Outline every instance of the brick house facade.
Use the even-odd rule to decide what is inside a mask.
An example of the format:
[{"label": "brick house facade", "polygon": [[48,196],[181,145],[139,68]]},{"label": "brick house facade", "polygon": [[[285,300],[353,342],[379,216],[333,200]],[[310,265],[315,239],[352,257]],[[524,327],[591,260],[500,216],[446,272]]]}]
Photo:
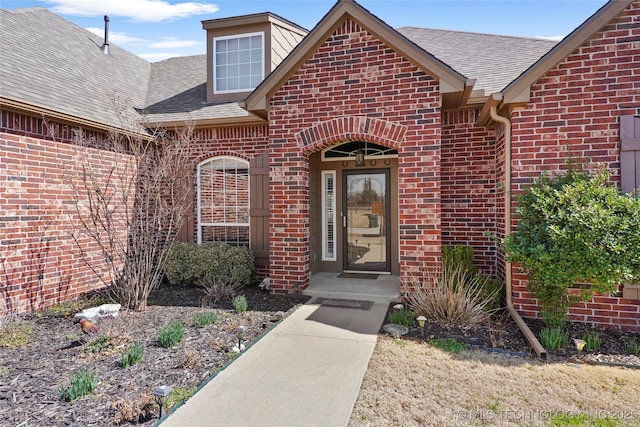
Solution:
[{"label": "brick house facade", "polygon": [[[640,1],[610,1],[559,44],[412,28],[395,30],[352,0],[340,0],[309,34],[288,21],[270,14],[206,21],[208,58],[176,58],[151,67],[149,82],[167,83],[168,79],[182,79],[174,93],[165,93],[150,84],[144,105],[151,122],[169,127],[191,120],[196,124],[198,150],[194,157],[194,202],[181,237],[195,242],[226,227],[246,228],[247,242],[255,253],[261,275],[270,277],[271,292],[290,293],[306,288],[315,272],[369,271],[400,276],[403,294],[412,292],[412,283],[425,266],[437,266],[443,244],[473,246],[477,267],[508,282],[513,306],[524,317],[537,317],[537,306],[526,290],[526,278],[507,262],[489,234],[506,235],[505,219],[514,227],[512,194],[516,194],[542,172],[561,172],[569,155],[590,160],[594,168],[602,165],[612,172],[612,182],[620,184],[621,168],[621,116],[640,116]],[[51,142],[38,125],[24,127],[36,111],[89,131],[108,132],[99,116],[73,120],[78,114],[57,114],[54,107],[35,109],[29,99],[12,99],[11,87],[1,94],[2,110],[0,165],[2,202],[0,247],[4,263],[17,270],[25,266],[29,232],[39,220],[51,225],[59,237],[68,232],[69,223],[48,221],[46,210],[67,196],[44,184],[33,197],[26,187],[41,177],[39,158],[63,159],[58,151],[70,148],[69,142]],[[262,36],[270,53],[260,84],[250,90],[215,90],[227,84],[213,59],[225,45],[226,35],[248,34],[247,40]],[[214,198],[203,185],[205,169],[248,178],[247,197],[249,218],[225,223],[206,202]],[[640,300],[604,295],[572,308],[571,319],[607,326],[640,331]],[[85,291],[93,280],[69,258],[46,258],[45,282],[38,307],[16,303],[23,310],[40,308]],[[504,57],[485,64],[473,55],[479,42],[503,48]],[[17,281],[5,282],[5,294],[26,302],[29,291]],[[65,296],[55,287],[61,271],[71,271]],[[450,54],[450,45],[469,47],[467,61]],[[206,68],[197,76],[168,73],[173,69],[188,70]],[[170,99],[184,101],[185,109],[162,107]],[[233,171],[214,162],[234,158]],[[29,151],[31,146],[47,147],[43,155]],[[356,152],[364,152],[364,162],[357,163]],[[15,235],[6,234],[10,228],[22,231]],[[510,182],[510,192],[505,194],[504,182]]]}]

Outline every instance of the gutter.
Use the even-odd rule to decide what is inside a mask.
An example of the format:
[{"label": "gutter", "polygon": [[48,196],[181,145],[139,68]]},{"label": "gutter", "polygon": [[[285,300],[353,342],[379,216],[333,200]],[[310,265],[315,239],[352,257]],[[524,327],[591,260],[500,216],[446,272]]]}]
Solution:
[{"label": "gutter", "polygon": [[[505,237],[511,234],[511,170],[512,166],[511,155],[511,123],[509,119],[499,115],[495,104],[491,104],[489,111],[491,119],[503,126],[505,143],[505,180],[504,187],[505,197],[504,201],[505,213]],[[512,298],[512,264],[506,261],[505,271],[506,304],[509,313],[538,356],[544,360],[547,356],[546,351],[519,314],[514,308]]]}]

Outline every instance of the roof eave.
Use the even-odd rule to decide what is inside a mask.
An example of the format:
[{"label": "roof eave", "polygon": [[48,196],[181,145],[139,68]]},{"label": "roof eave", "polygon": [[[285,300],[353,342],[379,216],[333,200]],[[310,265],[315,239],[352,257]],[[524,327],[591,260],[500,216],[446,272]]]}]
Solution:
[{"label": "roof eave", "polygon": [[191,123],[196,127],[216,127],[234,125],[238,125],[267,124],[266,120],[258,116],[250,115],[251,116],[234,117],[212,118],[195,119],[187,121],[183,120],[161,120],[148,118],[145,122],[145,126],[152,128],[161,127],[167,128],[172,127],[178,127],[185,126],[186,122]]},{"label": "roof eave", "polygon": [[30,115],[41,117],[58,121],[75,126],[108,133],[113,132],[124,133],[146,137],[151,137],[147,133],[141,130],[140,132],[129,129],[125,129],[121,127],[91,120],[75,115],[69,114],[28,103],[4,97],[0,97],[0,109],[7,109]]},{"label": "roof eave", "polygon": [[246,109],[264,114],[268,111],[268,101],[275,91],[282,86],[289,76],[295,72],[315,51],[326,39],[347,17],[359,23],[397,52],[401,52],[404,56],[430,75],[439,80],[441,93],[464,92],[467,81],[465,77],[431,55],[380,20],[354,1],[350,0],[341,0],[332,8],[316,26],[289,55],[245,100]]},{"label": "roof eave", "polygon": [[499,93],[493,93],[489,96],[485,102],[481,111],[476,120],[476,124],[479,126],[488,126],[491,121],[490,111],[491,107],[495,106],[498,111],[503,104],[503,94],[498,92]]},{"label": "roof eave", "polygon": [[582,24],[555,46],[546,54],[532,65],[501,91],[504,103],[511,104],[527,103],[530,99],[530,87],[540,78],[552,68],[563,60],[580,46],[590,37],[599,30],[633,2],[633,0],[611,0],[602,7]]}]

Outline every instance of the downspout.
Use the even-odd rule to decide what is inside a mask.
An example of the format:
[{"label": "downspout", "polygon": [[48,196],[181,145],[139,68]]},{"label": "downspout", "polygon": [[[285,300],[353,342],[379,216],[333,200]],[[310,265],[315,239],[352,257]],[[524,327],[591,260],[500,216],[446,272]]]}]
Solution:
[{"label": "downspout", "polygon": [[[512,166],[511,157],[511,123],[509,119],[499,115],[495,105],[490,105],[490,117],[496,122],[502,124],[504,131],[504,135],[505,145],[504,149],[505,153],[504,206],[505,211],[504,215],[505,223],[505,237],[511,234],[511,170]],[[538,356],[543,359],[546,359],[546,351],[519,314],[514,308],[512,298],[512,264],[506,261],[505,270],[505,278],[506,304],[508,311]]]}]

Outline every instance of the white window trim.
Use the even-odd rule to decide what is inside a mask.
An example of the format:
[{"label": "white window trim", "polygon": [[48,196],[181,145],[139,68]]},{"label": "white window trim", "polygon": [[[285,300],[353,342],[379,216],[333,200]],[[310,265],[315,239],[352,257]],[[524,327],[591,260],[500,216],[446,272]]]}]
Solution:
[{"label": "white window trim", "polygon": [[[201,215],[202,200],[201,195],[201,170],[202,166],[216,160],[231,160],[245,164],[247,167],[248,172],[250,168],[250,163],[247,161],[241,158],[230,156],[216,156],[205,159],[197,165],[197,174],[196,178],[197,188],[197,240],[198,244],[202,244],[202,226],[244,226],[248,227],[249,233],[249,246],[251,249],[251,231],[250,224],[251,220],[250,215],[248,223],[203,223]],[[248,174],[248,186],[247,190],[249,207],[250,211],[251,200],[250,185],[250,174]]]},{"label": "white window trim", "polygon": [[[336,212],[336,170],[326,170],[321,172],[322,192],[322,256],[322,261],[337,261],[337,233]],[[327,195],[326,177],[330,177],[333,181],[333,211],[330,217],[327,211]],[[328,254],[328,244],[330,238],[333,242],[333,255]],[[330,218],[332,221],[334,226],[331,235],[329,235],[328,226]]]},{"label": "white window trim", "polygon": [[261,46],[261,77],[260,81],[262,82],[265,77],[265,32],[254,32],[252,33],[247,33],[224,36],[213,37],[213,55],[212,59],[213,65],[212,88],[214,94],[218,94],[239,93],[252,91],[256,88],[252,88],[233,90],[216,90],[216,41],[221,40],[237,39],[241,38],[250,37],[258,35],[261,36],[262,45]]}]

